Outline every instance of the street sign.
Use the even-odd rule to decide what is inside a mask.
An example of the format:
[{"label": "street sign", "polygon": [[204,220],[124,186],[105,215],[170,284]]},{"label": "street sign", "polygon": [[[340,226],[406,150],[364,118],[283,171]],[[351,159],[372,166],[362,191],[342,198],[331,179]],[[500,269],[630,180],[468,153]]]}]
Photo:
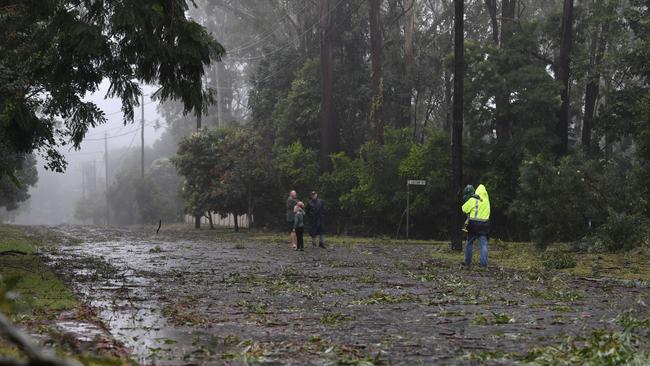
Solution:
[{"label": "street sign", "polygon": [[426,181],[424,180],[408,180],[407,183],[409,185],[418,185],[422,186],[426,185]]},{"label": "street sign", "polygon": [[410,197],[409,186],[412,185],[421,186],[425,186],[427,181],[423,180],[407,180],[407,185],[406,189],[407,197],[406,220],[406,241],[408,241],[409,235],[409,221],[410,201]]}]

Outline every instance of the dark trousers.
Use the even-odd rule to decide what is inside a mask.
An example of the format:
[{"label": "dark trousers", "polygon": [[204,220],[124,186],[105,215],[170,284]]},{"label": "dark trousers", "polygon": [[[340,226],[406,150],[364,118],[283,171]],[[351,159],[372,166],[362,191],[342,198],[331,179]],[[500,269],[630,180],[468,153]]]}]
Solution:
[{"label": "dark trousers", "polygon": [[295,228],[295,231],[297,239],[297,249],[303,249],[304,247],[304,240],[303,238],[304,228],[300,227],[302,228]]}]

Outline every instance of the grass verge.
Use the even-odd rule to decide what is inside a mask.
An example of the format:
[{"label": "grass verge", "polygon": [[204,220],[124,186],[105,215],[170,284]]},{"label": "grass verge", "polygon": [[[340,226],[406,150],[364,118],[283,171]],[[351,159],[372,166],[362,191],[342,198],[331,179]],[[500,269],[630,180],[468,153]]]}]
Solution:
[{"label": "grass verge", "polygon": [[[45,339],[55,340],[61,337],[50,325],[62,312],[74,312],[80,308],[81,304],[59,278],[43,263],[38,255],[38,247],[39,243],[37,238],[27,237],[19,227],[8,225],[0,225],[0,311],[6,313],[14,323],[23,327]],[[57,346],[55,352],[63,357],[72,357],[87,365],[123,365],[126,361],[121,358],[113,356],[95,355],[88,351],[74,352]],[[16,348],[4,340],[0,338],[0,356],[20,358],[20,354]]]}]

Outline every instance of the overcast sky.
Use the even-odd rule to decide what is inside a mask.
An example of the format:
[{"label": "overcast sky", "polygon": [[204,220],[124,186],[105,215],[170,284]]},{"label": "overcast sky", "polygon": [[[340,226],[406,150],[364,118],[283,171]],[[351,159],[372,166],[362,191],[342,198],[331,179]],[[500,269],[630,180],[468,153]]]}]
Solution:
[{"label": "overcast sky", "polygon": [[[67,147],[61,150],[68,157],[73,158],[87,156],[91,159],[96,155],[96,159],[102,159],[104,151],[104,134],[107,133],[109,138],[108,141],[109,149],[132,146],[140,146],[140,124],[141,114],[139,106],[136,110],[135,116],[136,124],[130,124],[124,125],[121,110],[121,101],[118,99],[105,99],[104,97],[108,89],[109,83],[105,80],[101,85],[99,91],[90,95],[85,99],[93,102],[106,113],[108,122],[106,124],[90,129],[79,151],[71,150]],[[158,105],[157,101],[153,103],[148,95],[152,94],[157,88],[148,85],[143,88],[145,95],[144,101],[145,137],[145,145],[149,146],[161,135],[162,129],[155,130],[154,126],[160,118],[156,110]]]}]

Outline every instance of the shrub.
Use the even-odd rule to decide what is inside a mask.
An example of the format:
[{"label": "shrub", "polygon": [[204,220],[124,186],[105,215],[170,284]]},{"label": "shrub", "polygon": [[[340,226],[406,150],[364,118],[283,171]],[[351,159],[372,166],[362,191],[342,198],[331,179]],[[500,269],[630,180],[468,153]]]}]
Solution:
[{"label": "shrub", "polygon": [[636,214],[625,214],[611,213],[604,224],[598,228],[593,236],[589,239],[591,251],[627,251],[647,244],[650,237],[650,220],[642,215]]},{"label": "shrub", "polygon": [[563,252],[557,251],[546,251],[543,256],[543,265],[546,270],[556,270],[572,268],[576,267],[576,261],[575,256],[570,253]]}]

